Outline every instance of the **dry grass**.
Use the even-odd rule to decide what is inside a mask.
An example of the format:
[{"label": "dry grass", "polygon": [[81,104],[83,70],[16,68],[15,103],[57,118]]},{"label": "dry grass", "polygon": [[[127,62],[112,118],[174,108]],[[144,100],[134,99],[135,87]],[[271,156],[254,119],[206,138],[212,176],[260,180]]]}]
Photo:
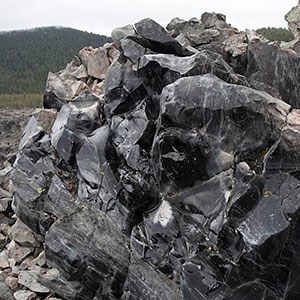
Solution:
[{"label": "dry grass", "polygon": [[16,109],[29,108],[33,108],[42,107],[43,98],[43,94],[12,94],[10,95],[0,95],[0,109]]}]

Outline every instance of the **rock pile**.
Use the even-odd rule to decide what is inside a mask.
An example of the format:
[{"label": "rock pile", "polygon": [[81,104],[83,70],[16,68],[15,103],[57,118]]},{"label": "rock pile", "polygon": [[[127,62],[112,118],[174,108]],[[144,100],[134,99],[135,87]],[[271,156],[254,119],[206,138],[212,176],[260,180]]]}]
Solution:
[{"label": "rock pile", "polygon": [[44,251],[42,246],[44,241],[43,236],[35,234],[19,219],[14,214],[12,208],[12,203],[13,197],[12,192],[12,183],[10,179],[11,166],[6,162],[7,167],[0,171],[0,245],[1,249],[0,256],[0,300],[27,300],[36,299],[59,300],[59,298],[54,297],[48,288],[39,283],[41,275],[45,277],[50,276],[56,270],[48,268],[46,264]]},{"label": "rock pile", "polygon": [[[42,293],[49,289],[63,299],[74,300],[107,299],[139,300],[220,299],[298,299],[300,294],[299,283],[300,227],[300,163],[299,56],[263,39],[251,32],[239,32],[227,23],[224,15],[204,13],[200,20],[194,19],[186,21],[175,19],[165,29],[149,18],[113,31],[114,43],[99,49],[84,49],[61,73],[49,75],[45,97],[45,107],[59,109],[58,115],[52,110],[46,110],[33,116],[25,128],[12,174],[14,189],[13,207],[16,214],[35,234],[24,240],[13,228],[25,228],[18,220],[8,235],[12,241],[2,255],[11,255],[9,251],[17,246],[34,254],[35,241],[43,241],[47,267],[55,269],[43,271],[44,262],[37,263],[24,274],[19,274],[18,283],[30,289],[19,293]],[[12,287],[17,282],[13,277],[8,280]],[[37,262],[42,259],[36,252]]]},{"label": "rock pile", "polygon": [[72,101],[73,103],[78,102],[79,104],[83,101],[82,98],[88,98],[93,102],[101,99],[104,94],[104,79],[108,68],[112,61],[118,56],[119,52],[113,45],[107,44],[100,48],[94,49],[91,47],[84,48],[79,53],[65,69],[55,74],[49,72],[47,82],[47,84],[44,96],[44,108],[54,108],[59,110],[65,103]]}]

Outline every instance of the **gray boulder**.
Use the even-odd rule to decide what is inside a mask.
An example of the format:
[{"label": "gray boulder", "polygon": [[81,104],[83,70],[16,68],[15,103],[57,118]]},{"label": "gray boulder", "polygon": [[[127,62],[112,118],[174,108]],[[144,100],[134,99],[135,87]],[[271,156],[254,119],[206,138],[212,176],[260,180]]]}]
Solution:
[{"label": "gray boulder", "polygon": [[249,43],[247,52],[248,62],[246,76],[251,86],[256,89],[264,91],[278,98],[280,98],[294,107],[298,108],[300,104],[298,100],[299,96],[299,81],[300,75],[298,65],[300,60],[297,54],[280,48],[279,46],[266,43],[257,39],[255,39]]},{"label": "gray boulder", "polygon": [[300,7],[298,2],[298,5],[294,7],[285,15],[285,19],[288,23],[288,27],[289,29],[293,34],[295,38],[298,38],[300,35],[299,31],[300,29]]}]

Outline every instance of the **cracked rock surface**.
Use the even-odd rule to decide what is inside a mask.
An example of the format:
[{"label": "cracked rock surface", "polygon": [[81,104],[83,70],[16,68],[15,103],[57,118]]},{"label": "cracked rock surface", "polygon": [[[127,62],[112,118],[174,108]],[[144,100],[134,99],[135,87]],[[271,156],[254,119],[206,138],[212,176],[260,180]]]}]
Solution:
[{"label": "cracked rock surface", "polygon": [[[284,50],[252,33],[242,33],[227,24],[225,15],[204,13],[201,18],[188,21],[174,19],[165,29],[150,18],[112,31],[114,43],[101,49],[84,49],[66,69],[57,74],[49,74],[44,105],[59,110],[57,115],[51,110],[45,110],[43,118],[36,114],[32,117],[24,131],[12,173],[14,188],[13,209],[22,222],[43,238],[47,271],[41,272],[38,265],[28,273],[21,273],[21,283],[31,289],[32,293],[45,293],[50,290],[62,299],[73,300],[107,299],[138,300],[157,300],[286,299],[291,300],[300,298],[299,276],[300,234],[300,172],[299,141],[300,131],[298,57],[295,53]],[[34,240],[24,241],[15,231],[11,236],[31,253],[36,245]],[[16,223],[12,228],[16,230],[24,225]],[[29,277],[34,277],[34,282],[27,283]],[[43,124],[46,115],[48,122]]]}]

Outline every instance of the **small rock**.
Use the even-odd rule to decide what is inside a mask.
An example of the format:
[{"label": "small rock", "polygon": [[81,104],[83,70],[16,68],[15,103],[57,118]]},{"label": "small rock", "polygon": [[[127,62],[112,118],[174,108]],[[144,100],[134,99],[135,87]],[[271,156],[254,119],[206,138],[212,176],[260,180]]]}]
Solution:
[{"label": "small rock", "polygon": [[8,260],[9,256],[8,258],[8,251],[6,250],[2,250],[4,251],[0,252],[0,269],[5,269],[10,267]]},{"label": "small rock", "polygon": [[288,52],[292,55],[296,55],[300,53],[300,37],[297,38],[291,41],[287,42],[283,41],[280,43],[280,47],[284,50]]},{"label": "small rock", "polygon": [[11,271],[11,275],[15,275],[18,276],[20,271],[18,267],[17,265],[16,267],[16,260],[12,258],[9,258],[8,260]]},{"label": "small rock", "polygon": [[0,233],[4,234],[6,236],[8,235],[11,228],[11,226],[7,224],[0,224]]},{"label": "small rock", "polygon": [[9,255],[10,257],[15,259],[16,263],[20,263],[22,261],[30,254],[34,251],[34,248],[30,247],[25,247],[21,246],[17,243],[14,241],[12,241],[6,246],[9,251]]},{"label": "small rock", "polygon": [[18,283],[26,287],[32,291],[39,293],[48,293],[50,290],[44,286],[39,283],[38,283],[37,279],[38,273],[37,271],[20,271],[19,277],[18,279]]},{"label": "small rock", "polygon": [[10,210],[8,209],[11,209],[12,198],[4,198],[0,199],[0,212],[6,212]]},{"label": "small rock", "polygon": [[118,59],[118,58],[120,54],[119,50],[118,50],[116,45],[111,44],[111,45],[108,50],[107,45],[109,46],[109,44],[105,44],[103,47],[105,48],[108,53],[108,57],[110,62],[111,63]]},{"label": "small rock", "polygon": [[51,281],[51,280],[55,280],[60,277],[60,273],[58,269],[54,268],[50,269],[43,277],[44,278]]},{"label": "small rock", "polygon": [[11,179],[9,177],[3,186],[7,192],[8,191],[12,196],[13,192],[13,183]]},{"label": "small rock", "polygon": [[0,282],[4,282],[5,280],[9,275],[7,272],[7,270],[9,270],[9,268],[2,271],[0,271]]},{"label": "small rock", "polygon": [[18,278],[10,276],[8,276],[5,280],[6,285],[12,290],[14,291],[17,290],[18,286]]},{"label": "small rock", "polygon": [[225,51],[229,52],[233,57],[235,57],[241,55],[245,55],[247,50],[247,46],[246,37],[245,33],[241,33],[230,36],[228,39],[227,38],[224,42],[225,47]]},{"label": "small rock", "polygon": [[10,172],[12,169],[11,165],[10,164],[8,165],[4,168],[0,170],[0,184],[1,184],[7,180],[7,176]]},{"label": "small rock", "polygon": [[34,259],[32,255],[32,254],[28,256],[20,263],[19,267],[18,265],[20,271],[29,269],[32,264],[33,259]]},{"label": "small rock", "polygon": [[282,131],[282,143],[285,149],[294,149],[295,153],[299,151],[300,147],[299,143],[296,142],[299,141],[300,133],[300,111],[299,109],[295,109],[290,112],[290,113],[287,118],[287,121],[285,126]]},{"label": "small rock", "polygon": [[2,212],[0,212],[0,224],[3,225],[8,225],[12,226],[15,222],[16,221],[8,217]]},{"label": "small rock", "polygon": [[128,25],[123,27],[117,28],[116,28],[112,31],[111,36],[113,40],[119,48],[121,45],[120,41],[128,36],[134,36],[135,34],[135,30],[133,26],[132,25]]},{"label": "small rock", "polygon": [[13,295],[15,299],[16,300],[31,300],[35,298],[36,296],[36,294],[34,292],[26,290],[18,290],[20,291],[16,291]]},{"label": "small rock", "polygon": [[89,48],[84,48],[79,52],[79,56],[81,60],[87,71],[88,75],[98,79],[102,79],[105,75],[110,64],[105,49],[101,48],[95,48],[97,49]]},{"label": "small rock", "polygon": [[30,265],[32,266],[37,265],[41,267],[46,265],[45,254],[45,252],[43,251],[34,259],[33,259]]},{"label": "small rock", "polygon": [[19,245],[29,247],[36,247],[40,246],[40,244],[36,239],[34,233],[19,219],[17,219],[16,223],[13,225],[9,234],[10,238],[19,244]]},{"label": "small rock", "polygon": [[1,187],[0,188],[0,196],[1,200],[3,198],[11,198],[12,196],[12,194],[8,191],[4,189]]},{"label": "small rock", "polygon": [[3,300],[14,300],[12,293],[12,291],[10,289],[4,282],[0,281],[0,299]]},{"label": "small rock", "polygon": [[4,236],[4,235],[0,233],[0,246],[4,244],[6,240],[6,236]]}]

